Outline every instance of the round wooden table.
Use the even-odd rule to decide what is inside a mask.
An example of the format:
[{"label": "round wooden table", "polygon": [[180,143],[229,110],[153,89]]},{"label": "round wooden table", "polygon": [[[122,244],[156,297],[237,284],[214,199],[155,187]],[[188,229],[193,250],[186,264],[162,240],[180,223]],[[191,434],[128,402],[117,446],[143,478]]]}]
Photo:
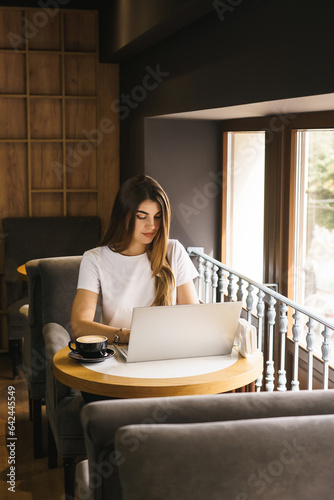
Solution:
[{"label": "round wooden table", "polygon": [[19,276],[23,281],[27,281],[27,274],[25,266],[25,263],[17,268],[17,271]]},{"label": "round wooden table", "polygon": [[[237,389],[254,382],[261,374],[263,370],[263,358],[261,353],[256,354],[249,358],[243,358],[236,352],[237,359],[232,365],[220,370],[193,376],[185,376],[174,378],[150,378],[119,376],[96,372],[89,368],[87,364],[83,364],[76,360],[69,358],[69,348],[65,347],[56,353],[53,360],[53,369],[55,377],[65,385],[82,391],[99,395],[120,398],[136,398],[168,396],[216,394]],[[160,363],[151,361],[152,373],[154,373],[154,363]],[[115,357],[119,363],[126,363]],[[131,363],[131,365],[139,365],[142,363]]]}]

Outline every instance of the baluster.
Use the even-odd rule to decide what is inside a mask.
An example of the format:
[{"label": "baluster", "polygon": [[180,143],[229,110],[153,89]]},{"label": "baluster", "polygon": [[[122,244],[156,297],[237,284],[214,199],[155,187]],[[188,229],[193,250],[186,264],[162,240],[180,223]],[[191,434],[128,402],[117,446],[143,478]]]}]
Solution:
[{"label": "baluster", "polygon": [[253,297],[252,293],[254,289],[254,288],[250,283],[246,290],[248,291],[248,292],[246,300],[247,318],[247,321],[251,323],[251,314],[253,306]]},{"label": "baluster", "polygon": [[293,375],[293,379],[291,383],[291,391],[299,391],[298,369],[299,359],[299,343],[300,325],[299,321],[300,319],[300,315],[299,311],[295,310],[294,314],[292,315],[294,322],[292,329],[293,338],[294,342],[294,362]]},{"label": "baluster", "polygon": [[221,268],[219,271],[218,288],[219,296],[219,300],[220,302],[224,302],[224,269]]},{"label": "baluster", "polygon": [[218,277],[218,269],[219,269],[217,265],[213,265],[212,272],[211,285],[212,283],[212,301],[214,304],[217,300],[217,295]]},{"label": "baluster", "polygon": [[198,275],[199,273],[198,280],[198,296],[201,301],[202,299],[202,288],[204,272],[204,267],[203,262],[204,264],[204,258],[202,257],[198,257]]},{"label": "baluster", "polygon": [[204,276],[205,288],[205,303],[209,303],[210,298],[209,295],[210,290],[210,286],[211,268],[210,270],[211,265],[209,261],[206,261],[205,266]]},{"label": "baluster", "polygon": [[[265,293],[261,290],[259,290],[258,295],[257,311],[258,321],[258,338],[257,345],[258,349],[262,352],[262,346],[263,324],[264,313],[265,307],[264,300]],[[257,393],[261,391],[263,378],[263,374],[261,374],[257,379],[255,383]]]},{"label": "baluster", "polygon": [[269,342],[269,348],[268,359],[266,363],[266,390],[270,392],[274,391],[274,372],[273,349],[273,333],[275,323],[275,319],[276,315],[275,306],[276,301],[271,295],[268,302],[269,306],[267,316],[268,316]]},{"label": "baluster", "polygon": [[241,278],[240,277],[237,283],[238,287],[237,294],[237,301],[243,301],[243,294],[244,296],[243,287],[243,279]]},{"label": "baluster", "polygon": [[288,308],[285,303],[281,303],[280,308],[280,315],[279,326],[281,337],[281,352],[280,369],[278,372],[278,385],[277,390],[283,392],[287,390],[286,384],[287,380],[286,378],[285,361],[286,337],[287,328],[288,322],[287,314]]},{"label": "baluster", "polygon": [[308,390],[312,390],[313,384],[313,361],[314,339],[315,341],[314,332],[314,323],[315,323],[314,319],[309,317],[309,319],[306,325],[308,327],[308,331],[306,336],[308,355]]},{"label": "baluster", "polygon": [[329,359],[330,351],[329,338],[331,337],[331,333],[327,327],[325,326],[323,331],[321,333],[322,337],[323,335],[324,340],[321,347],[322,355],[322,360],[324,361],[323,378],[324,378],[323,383],[323,387],[326,391],[328,389],[328,385],[329,363]]},{"label": "baluster", "polygon": [[234,277],[234,275],[230,272],[228,276],[228,284],[227,288],[228,296],[228,302],[231,302],[233,297],[234,287],[233,283]]}]

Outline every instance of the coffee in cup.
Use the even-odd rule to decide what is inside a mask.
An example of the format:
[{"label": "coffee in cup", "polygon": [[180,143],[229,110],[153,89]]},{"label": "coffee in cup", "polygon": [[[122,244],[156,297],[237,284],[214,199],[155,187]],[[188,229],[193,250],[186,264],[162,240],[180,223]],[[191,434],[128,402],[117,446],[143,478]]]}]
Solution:
[{"label": "coffee in cup", "polygon": [[[78,337],[75,341],[71,340],[68,344],[69,348],[75,353],[77,353],[84,358],[95,358],[102,357],[106,354],[107,350],[108,339],[106,336],[94,335],[86,335]],[[76,347],[75,350],[72,346],[73,342]]]}]

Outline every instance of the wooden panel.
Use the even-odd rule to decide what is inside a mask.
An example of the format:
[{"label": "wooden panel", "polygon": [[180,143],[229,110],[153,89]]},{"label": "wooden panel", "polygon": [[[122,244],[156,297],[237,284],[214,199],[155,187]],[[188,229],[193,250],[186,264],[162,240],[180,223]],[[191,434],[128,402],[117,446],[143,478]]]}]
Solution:
[{"label": "wooden panel", "polygon": [[[221,242],[221,262],[226,262],[226,253],[227,243],[226,238],[227,216],[227,182],[224,182],[222,188],[222,219]],[[227,162],[228,154],[227,148],[228,136],[228,132],[223,132],[223,143],[222,156],[223,162],[222,167],[223,173],[223,179],[227,179],[227,175],[228,161]]]},{"label": "wooden panel", "polygon": [[119,93],[119,69],[117,64],[99,64],[98,72],[98,80],[99,84],[98,95],[99,108],[98,123],[98,128],[103,135],[103,139],[100,143],[98,152],[99,156],[99,169],[98,173],[99,179],[99,214],[102,224],[102,232],[106,229],[116,194],[119,187],[119,115],[111,109],[110,102],[118,97]]},{"label": "wooden panel", "polygon": [[64,45],[66,51],[97,51],[97,33],[96,12],[75,11],[77,12],[64,12],[64,38],[65,36]]},{"label": "wooden panel", "polygon": [[0,183],[0,218],[1,220],[5,217],[22,216],[27,216],[27,148],[26,144],[14,143],[0,143],[0,179],[2,180]]},{"label": "wooden panel", "polygon": [[51,94],[61,95],[62,92],[61,87],[61,57],[57,55],[43,54],[29,54],[29,68],[30,90],[31,94]]},{"label": "wooden panel", "polygon": [[37,98],[31,100],[30,109],[30,116],[31,138],[34,139],[57,139],[62,137],[62,122],[61,118],[62,114],[61,109],[61,100],[55,99]]},{"label": "wooden panel", "polygon": [[25,41],[23,27],[23,11],[19,10],[0,10],[0,48],[25,49]]},{"label": "wooden panel", "polygon": [[24,94],[26,92],[25,77],[25,55],[16,53],[2,53],[0,56],[0,93]]},{"label": "wooden panel", "polygon": [[41,216],[45,217],[48,216],[63,216],[63,197],[62,193],[32,193],[32,216],[40,217]]},{"label": "wooden panel", "polygon": [[[58,7],[55,8],[49,9],[28,10],[26,14],[26,30],[29,47],[29,49],[46,50],[61,50],[60,25],[60,13]],[[55,2],[57,7],[59,5]]]},{"label": "wooden panel", "polygon": [[25,99],[17,98],[6,98],[0,97],[0,138],[7,139],[25,139],[27,134],[26,131],[26,104]]},{"label": "wooden panel", "polygon": [[[0,350],[8,350],[8,343],[7,322],[7,318],[5,314],[0,314],[0,333],[1,331],[0,340]],[[7,297],[4,276],[0,274],[0,307],[2,311],[6,310],[7,301]],[[1,264],[1,268],[3,268],[3,264]],[[3,257],[0,261],[3,262]]]},{"label": "wooden panel", "polygon": [[97,215],[97,194],[93,193],[67,193],[67,216],[80,216]]},{"label": "wooden panel", "polygon": [[65,95],[96,95],[96,56],[68,55],[65,58]]},{"label": "wooden panel", "polygon": [[97,155],[96,146],[86,140],[78,143],[69,143],[66,147],[66,185],[68,189],[83,189],[88,188],[93,189],[97,188]]},{"label": "wooden panel", "polygon": [[62,143],[31,143],[31,185],[32,189],[42,189],[40,188],[53,189],[62,188],[63,184],[62,171]]},{"label": "wooden panel", "polygon": [[91,135],[96,136],[95,129],[96,131],[96,101],[90,100],[66,99],[66,137],[69,139],[90,139]]},{"label": "wooden panel", "polygon": [[4,286],[2,272],[3,274],[4,269],[3,265],[4,261],[4,240],[5,236],[2,225],[1,220],[0,225],[0,309],[4,311],[4,307],[5,303],[3,301],[3,295],[4,289],[1,287]]},{"label": "wooden panel", "polygon": [[[110,102],[118,98],[118,65],[100,64],[101,72],[98,76],[97,11],[77,11],[58,8],[52,0],[48,7],[40,9],[0,8],[0,140],[0,197],[0,223],[3,216],[15,216],[100,215],[103,225],[107,222],[119,183],[119,138],[118,115],[110,109]],[[0,346],[6,344],[5,329],[0,331]],[[0,306],[0,321],[6,317]],[[4,293],[0,289],[0,303],[4,301]],[[66,177],[63,179],[63,164],[66,165]],[[0,248],[0,271],[1,267],[1,252]],[[21,98],[18,94],[28,95]],[[26,12],[26,24],[23,18]]]}]

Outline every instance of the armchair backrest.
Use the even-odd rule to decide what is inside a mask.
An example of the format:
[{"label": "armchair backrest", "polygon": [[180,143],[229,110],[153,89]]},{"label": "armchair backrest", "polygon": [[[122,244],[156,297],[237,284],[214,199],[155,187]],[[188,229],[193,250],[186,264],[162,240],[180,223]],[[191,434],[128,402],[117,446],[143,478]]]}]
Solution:
[{"label": "armchair backrest", "polygon": [[68,256],[82,255],[85,251],[98,245],[100,238],[101,228],[99,216],[79,216],[77,217],[23,217],[3,218],[2,223],[4,232],[5,256],[4,270],[9,304],[20,298],[21,292],[21,283],[17,275],[17,267],[33,259]]},{"label": "armchair backrest", "polygon": [[[45,344],[42,332],[44,326],[49,323],[56,323],[62,326],[71,336],[70,320],[72,305],[76,291],[79,271],[82,255],[77,256],[57,257],[33,260],[26,263],[29,293],[29,315],[30,333],[29,352],[25,352],[25,362],[24,369],[32,398],[43,397],[45,389]],[[101,319],[100,306],[98,305],[95,317],[96,322]]]},{"label": "armchair backrest", "polygon": [[[308,415],[334,414],[334,400],[332,391],[321,391],[279,392],[245,393],[199,396],[185,396],[103,401],[86,404],[81,411],[81,419],[84,431],[89,467],[91,494],[91,499],[98,500],[110,498],[117,500],[122,499],[122,492],[119,478],[119,466],[121,462],[118,455],[115,451],[115,443],[117,431],[122,427],[130,425],[157,425],[208,423],[227,421],[244,421],[244,428],[247,429],[250,421],[257,420],[262,423],[266,418],[275,420],[281,417],[290,417],[289,423],[294,421],[295,416]],[[146,438],[144,432],[139,439],[129,439],[125,441],[129,447],[128,452],[133,452],[142,445]],[[235,498],[221,495],[214,497],[207,494],[200,498]],[[173,451],[174,457],[178,454],[180,447],[177,443]],[[243,452],[246,456],[251,452],[251,448],[244,447]],[[194,498],[190,495],[185,496],[179,498]],[[79,477],[78,488],[82,486]],[[168,498],[162,495],[155,498]],[[261,423],[257,429],[261,429]],[[144,494],[141,498],[147,498]]]},{"label": "armchair backrest", "polygon": [[70,323],[71,310],[77,287],[79,270],[82,256],[71,256],[69,257],[61,257],[46,259],[40,259],[38,265],[38,269],[41,279],[42,303],[42,318],[43,326],[49,323],[57,323],[64,327],[71,334]]},{"label": "armchair backrest", "polygon": [[328,492],[332,491],[334,483],[332,471],[328,465],[332,460],[332,438],[334,438],[334,415],[318,416],[306,416],[286,417],[207,423],[159,425],[140,425],[126,426],[118,430],[116,434],[114,455],[118,461],[123,500],[183,500],[188,497],[193,500],[212,499],[245,500],[249,498],[281,500],[328,498]]}]

